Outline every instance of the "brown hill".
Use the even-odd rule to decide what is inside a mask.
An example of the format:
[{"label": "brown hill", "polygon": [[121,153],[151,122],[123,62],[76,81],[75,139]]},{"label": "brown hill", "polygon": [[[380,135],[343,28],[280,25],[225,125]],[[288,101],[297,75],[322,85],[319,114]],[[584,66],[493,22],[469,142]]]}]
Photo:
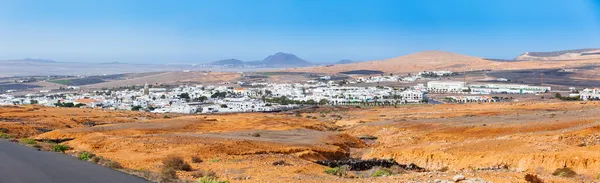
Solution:
[{"label": "brown hill", "polygon": [[288,69],[285,71],[298,72],[336,73],[347,71],[360,70],[375,70],[382,71],[386,73],[413,73],[422,71],[443,70],[448,70],[456,72],[474,70],[509,70],[532,69],[567,68],[586,66],[596,64],[600,64],[600,59],[573,60],[567,61],[530,61],[508,62],[499,62],[488,60],[482,58],[441,51],[426,51],[411,54],[389,59],[338,65],[326,66],[308,67],[302,68]]},{"label": "brown hill", "polygon": [[299,68],[294,70],[301,71],[305,71],[309,72],[313,71],[317,71],[329,73],[334,73],[355,70],[379,70],[388,73],[402,73],[415,72],[427,70],[451,70],[455,71],[470,68],[479,67],[483,65],[493,65],[497,62],[488,61],[481,58],[442,51],[426,51],[411,54],[389,59],[355,63],[329,66],[324,66],[304,68]]}]

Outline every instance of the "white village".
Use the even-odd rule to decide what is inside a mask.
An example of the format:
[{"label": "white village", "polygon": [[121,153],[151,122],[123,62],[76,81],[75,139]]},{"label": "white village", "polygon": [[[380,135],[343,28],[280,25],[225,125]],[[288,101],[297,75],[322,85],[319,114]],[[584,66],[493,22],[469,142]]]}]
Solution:
[{"label": "white village", "polygon": [[[45,106],[66,107],[99,108],[117,110],[137,110],[155,113],[225,113],[248,112],[273,112],[294,109],[304,106],[317,105],[373,105],[377,106],[430,103],[429,94],[446,95],[441,102],[448,103],[497,102],[501,101],[502,97],[490,96],[495,94],[514,95],[532,95],[550,92],[552,87],[501,83],[469,83],[462,81],[443,80],[438,78],[455,75],[450,71],[426,71],[405,77],[397,76],[382,76],[360,77],[344,83],[334,82],[327,75],[316,80],[309,80],[303,83],[290,83],[284,84],[255,82],[249,83],[239,82],[235,84],[227,83],[220,85],[182,85],[174,87],[144,85],[121,88],[89,91],[85,92],[76,86],[70,86],[66,88],[74,92],[54,92],[46,90],[15,97],[9,93],[0,95],[0,105],[10,105],[37,104]],[[584,89],[579,92],[570,94],[569,97],[585,100],[600,99],[600,89]],[[424,83],[402,88],[385,86],[385,83],[404,82],[412,83],[418,80],[431,80]],[[378,83],[378,86],[351,86],[359,83]]]}]

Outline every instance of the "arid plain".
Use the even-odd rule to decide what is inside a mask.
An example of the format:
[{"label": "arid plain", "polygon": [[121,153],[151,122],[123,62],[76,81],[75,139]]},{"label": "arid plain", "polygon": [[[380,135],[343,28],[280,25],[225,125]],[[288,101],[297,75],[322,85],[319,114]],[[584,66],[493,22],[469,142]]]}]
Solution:
[{"label": "arid plain", "polygon": [[[191,164],[193,170],[214,171],[219,178],[239,182],[395,182],[447,180],[458,174],[494,182],[524,182],[526,174],[535,175],[547,182],[588,182],[594,180],[600,169],[600,138],[597,134],[600,130],[600,102],[573,102],[547,101],[512,103],[418,105],[378,108],[332,107],[318,107],[283,113],[253,113],[245,114],[160,116],[147,113],[106,111],[94,109],[64,109],[35,106],[11,107],[0,108],[0,128],[8,128],[8,133],[19,138],[28,137],[39,141],[50,140],[71,146],[71,154],[86,151],[119,162],[127,169],[159,172],[163,159],[173,155],[182,157]],[[405,171],[392,176],[373,178],[360,178],[361,172],[350,172],[356,176],[340,177],[322,173],[328,167],[313,163],[318,160],[351,158],[374,159],[392,158],[401,164],[413,163],[428,170],[424,172]],[[566,166],[576,172],[577,176],[566,178],[551,175],[555,170]],[[192,171],[178,171],[177,175],[182,179],[194,179]],[[191,157],[200,157],[203,161],[199,163],[192,163]],[[272,163],[283,160],[286,166],[276,166]]]}]

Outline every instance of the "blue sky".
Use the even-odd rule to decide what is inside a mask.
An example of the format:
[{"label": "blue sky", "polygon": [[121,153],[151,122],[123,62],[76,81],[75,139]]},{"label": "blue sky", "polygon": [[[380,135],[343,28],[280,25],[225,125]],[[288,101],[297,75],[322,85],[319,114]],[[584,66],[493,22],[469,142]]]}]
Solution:
[{"label": "blue sky", "polygon": [[546,51],[581,48],[600,48],[600,0],[416,0],[412,1],[394,0],[182,0],[169,1],[153,0],[1,0],[0,5],[0,59],[39,58],[73,62],[188,63],[199,63],[230,58],[245,60],[259,60],[276,52],[289,52],[313,62],[333,62],[341,59],[364,60],[385,59],[425,50],[442,50],[489,58],[512,58],[525,51]]}]

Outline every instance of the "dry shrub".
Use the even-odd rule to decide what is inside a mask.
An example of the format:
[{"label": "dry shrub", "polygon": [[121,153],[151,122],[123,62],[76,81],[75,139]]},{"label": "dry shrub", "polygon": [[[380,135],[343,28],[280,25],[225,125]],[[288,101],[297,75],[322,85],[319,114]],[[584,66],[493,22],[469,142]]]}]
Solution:
[{"label": "dry shrub", "polygon": [[194,163],[202,163],[203,161],[200,157],[196,156],[194,156],[191,158],[193,164]]},{"label": "dry shrub", "polygon": [[538,179],[537,175],[533,175],[528,173],[528,174],[525,175],[525,180],[529,183],[543,183],[543,182],[539,177]]},{"label": "dry shrub", "polygon": [[176,174],[176,170],[171,167],[163,167],[163,168],[160,173],[160,182],[171,182],[176,179],[178,179],[177,175]]},{"label": "dry shrub", "polygon": [[121,164],[117,162],[113,161],[107,160],[105,164],[106,167],[113,169],[121,169],[123,168]]},{"label": "dry shrub", "polygon": [[[151,182],[155,182],[159,183],[163,182],[167,182],[168,181],[163,181],[160,173],[148,171],[149,170],[139,169],[140,170],[127,169],[123,170],[123,171],[129,174],[144,178],[145,179]],[[171,180],[167,180],[171,182],[173,181]]]},{"label": "dry shrub", "polygon": [[192,173],[192,177],[197,178],[208,177],[215,178],[217,177],[215,172],[211,170],[206,171],[204,170],[197,170]]},{"label": "dry shrub", "polygon": [[287,162],[283,160],[280,160],[273,162],[272,165],[277,166],[282,166],[291,165],[287,163]]},{"label": "dry shrub", "polygon": [[576,174],[576,172],[575,172],[569,168],[567,167],[563,167],[565,168],[559,168],[555,170],[552,174],[552,175],[562,177],[574,177]]},{"label": "dry shrub", "polygon": [[120,163],[103,158],[105,157],[99,156],[95,156],[91,158],[90,161],[106,167],[113,169],[122,169],[124,168]]},{"label": "dry shrub", "polygon": [[183,160],[184,159],[178,156],[170,156],[163,160],[163,169],[170,169],[177,170],[190,171],[192,170],[191,166]]},{"label": "dry shrub", "polygon": [[99,163],[100,159],[100,157],[96,156],[93,157],[89,160],[94,163]]}]

